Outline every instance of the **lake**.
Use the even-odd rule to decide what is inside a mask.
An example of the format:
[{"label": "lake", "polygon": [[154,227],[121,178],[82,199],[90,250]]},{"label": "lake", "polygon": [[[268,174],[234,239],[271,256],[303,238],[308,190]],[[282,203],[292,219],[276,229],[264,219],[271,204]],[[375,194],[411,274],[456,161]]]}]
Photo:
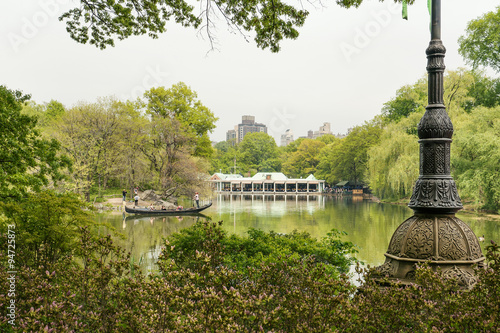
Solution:
[{"label": "lake", "polygon": [[[358,259],[371,266],[380,265],[385,261],[384,254],[394,231],[406,219],[414,214],[407,206],[378,203],[358,196],[323,196],[319,195],[301,196],[284,196],[218,195],[213,198],[213,206],[202,212],[214,221],[223,221],[223,227],[227,232],[242,235],[250,228],[286,233],[296,230],[309,232],[313,237],[322,238],[333,229],[347,232],[341,240],[354,242],[358,247]],[[100,222],[106,222],[124,235],[125,239],[117,240],[120,244],[130,251],[135,262],[140,264],[146,272],[154,268],[154,263],[161,250],[162,238],[192,225],[198,220],[203,220],[203,217],[155,217],[125,216],[116,214],[101,214],[96,218]],[[490,239],[500,241],[500,221],[483,216],[467,213],[460,213],[456,215],[470,226],[477,236],[485,235],[486,241],[482,244],[483,248]]]}]

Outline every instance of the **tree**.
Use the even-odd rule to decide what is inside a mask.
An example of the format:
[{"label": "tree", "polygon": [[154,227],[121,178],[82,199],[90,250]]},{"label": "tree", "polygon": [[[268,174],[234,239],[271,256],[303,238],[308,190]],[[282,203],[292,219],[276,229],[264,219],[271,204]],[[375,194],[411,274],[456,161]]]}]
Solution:
[{"label": "tree", "polygon": [[218,119],[212,112],[197,99],[197,93],[193,91],[182,81],[168,89],[161,87],[151,89],[144,94],[146,100],[148,113],[164,118],[174,118],[178,120],[182,126],[182,130],[195,136],[197,142],[194,155],[199,156],[209,157],[213,152],[208,135],[215,127],[215,123]]},{"label": "tree", "polygon": [[499,163],[500,157],[500,106],[494,108],[490,108],[480,107],[473,109],[471,113],[463,116],[456,120],[457,129],[454,135],[454,147],[452,157],[452,165],[454,178],[456,179],[460,194],[475,201],[476,208],[483,208],[497,212],[500,210],[500,167]]},{"label": "tree", "polygon": [[368,149],[378,143],[382,132],[381,126],[377,122],[356,127],[344,138],[338,141],[335,141],[323,148],[321,160],[318,166],[318,177],[325,179],[330,184],[340,180],[347,180],[351,182],[355,185],[365,182],[365,178],[367,170],[368,155],[367,154]]},{"label": "tree", "polygon": [[229,141],[222,141],[217,143],[214,147],[214,153],[210,159],[211,165],[210,173],[212,174],[217,172],[228,173],[237,172],[233,170],[234,168],[234,162],[238,153],[238,145],[234,144],[234,140]]},{"label": "tree", "polygon": [[472,71],[473,79],[472,84],[467,87],[468,93],[467,93],[471,98],[471,100],[466,102],[464,106],[465,110],[469,112],[475,107],[480,106],[484,106],[489,108],[494,107],[500,104],[500,79],[487,77],[483,72],[479,71]]},{"label": "tree", "polygon": [[180,191],[191,188],[202,182],[199,175],[203,172],[196,166],[196,159],[190,155],[194,148],[194,144],[193,137],[186,134],[179,120],[175,118],[165,118],[157,116],[153,116],[146,128],[147,128],[147,134],[140,146],[140,149],[150,162],[150,167],[157,182],[156,185],[161,189],[163,197],[167,197],[176,194]]},{"label": "tree", "polygon": [[151,183],[152,178],[148,162],[141,150],[141,147],[147,134],[146,130],[149,122],[141,111],[142,103],[126,101],[125,103],[117,102],[116,106],[118,114],[119,130],[117,134],[119,152],[117,155],[116,164],[114,167],[116,180],[119,180],[115,184],[120,187],[129,188],[131,194],[136,186],[146,186]]},{"label": "tree", "polygon": [[316,173],[318,164],[320,163],[320,152],[326,145],[325,143],[317,139],[316,140],[310,139],[304,139],[300,144],[296,152],[289,155],[287,161],[283,165],[283,171],[287,176],[295,178],[305,178],[311,174]]},{"label": "tree", "polygon": [[71,158],[74,167],[72,175],[71,189],[85,196],[90,201],[90,191],[93,185],[97,185],[99,189],[106,188],[108,179],[116,171],[115,166],[121,151],[120,138],[120,127],[118,106],[117,102],[111,99],[103,99],[95,103],[81,103],[67,111],[53,124],[53,134],[62,144],[63,150]]},{"label": "tree", "polygon": [[382,199],[398,199],[406,197],[410,195],[414,184],[419,174],[419,158],[418,139],[416,131],[413,131],[423,115],[424,111],[420,109],[420,112],[411,113],[409,116],[396,123],[390,123],[384,129],[381,135],[379,143],[371,147],[368,151],[368,168],[367,177],[370,187],[376,196]]},{"label": "tree", "polygon": [[274,139],[266,133],[260,132],[246,134],[239,146],[239,160],[243,165],[244,171],[249,171],[253,169],[259,172],[264,171],[272,172],[275,171],[280,171],[281,167],[281,162],[280,164],[278,149]]},{"label": "tree", "polygon": [[382,114],[386,122],[397,122],[404,118],[408,117],[411,113],[423,110],[427,104],[427,78],[423,78],[413,85],[406,85],[396,91],[396,97],[385,103],[382,109]]},{"label": "tree", "polygon": [[[253,1],[209,0],[200,4],[200,11],[197,15],[193,13],[194,7],[183,0],[173,2],[150,0],[143,1],[135,0],[81,0],[79,6],[72,9],[60,16],[59,20],[66,22],[66,29],[69,33],[71,38],[80,43],[89,43],[101,49],[114,45],[114,39],[122,40],[134,35],[148,35],[153,38],[166,31],[166,22],[172,20],[186,27],[200,27],[205,30],[209,39],[213,43],[214,38],[213,32],[218,15],[222,16],[228,25],[234,30],[239,32],[246,38],[243,32],[254,32],[256,45],[263,49],[268,48],[273,52],[278,52],[280,48],[280,43],[284,38],[295,39],[300,35],[297,29],[303,25],[309,13],[304,8],[302,3],[298,1],[296,7],[290,5],[288,1],[274,0],[276,1],[258,0]],[[364,0],[336,0],[336,4],[346,8],[358,7]],[[415,0],[407,0],[408,4],[413,4]],[[403,0],[393,0],[399,3]]]},{"label": "tree", "polygon": [[475,20],[468,23],[466,30],[466,35],[459,38],[459,52],[466,61],[469,64],[476,68],[480,66],[490,67],[500,73],[500,7],[495,11],[487,13]]},{"label": "tree", "polygon": [[43,132],[49,127],[52,122],[57,120],[61,116],[65,113],[65,108],[63,104],[55,100],[51,100],[49,103],[39,104],[33,101],[28,101],[23,104],[22,113],[27,115],[32,116],[37,118],[37,125]]},{"label": "tree", "polygon": [[55,140],[42,139],[37,126],[37,117],[26,115],[21,112],[23,103],[31,97],[19,91],[12,91],[3,86],[0,86],[0,129],[1,133],[0,140],[0,163],[2,172],[0,174],[0,197],[2,201],[19,199],[25,196],[28,192],[39,191],[51,181],[61,180],[63,176],[62,170],[70,166],[69,160],[65,157],[59,155],[60,144]]},{"label": "tree", "polygon": [[73,254],[79,243],[79,227],[93,225],[94,223],[88,210],[81,209],[87,206],[73,194],[62,194],[47,190],[36,193],[31,193],[21,202],[6,203],[2,207],[9,224],[15,225],[16,239],[16,263],[34,268],[58,261],[61,257]]}]

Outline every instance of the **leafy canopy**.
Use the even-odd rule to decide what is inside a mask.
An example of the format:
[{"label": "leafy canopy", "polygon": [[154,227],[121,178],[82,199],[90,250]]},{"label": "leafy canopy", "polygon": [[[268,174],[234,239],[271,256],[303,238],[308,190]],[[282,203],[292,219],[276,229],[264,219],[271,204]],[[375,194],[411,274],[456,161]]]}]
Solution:
[{"label": "leafy canopy", "polygon": [[79,240],[79,227],[94,225],[93,220],[88,209],[84,210],[86,206],[76,195],[67,193],[62,194],[47,190],[36,193],[30,193],[21,203],[13,202],[2,204],[2,209],[6,218],[5,224],[0,224],[1,231],[6,232],[6,223],[15,226],[16,240],[16,263],[20,265],[26,265],[33,268],[43,265],[53,264],[65,256],[72,255],[78,246]]},{"label": "leafy canopy", "polygon": [[168,89],[164,87],[151,88],[150,90],[145,92],[144,96],[146,100],[148,113],[157,119],[162,118],[176,119],[182,125],[182,129],[188,134],[192,134],[195,138],[197,142],[194,155],[199,156],[209,157],[213,152],[208,135],[216,127],[215,123],[218,119],[211,110],[202,104],[198,97],[196,92],[194,91],[183,82],[179,82]]},{"label": "leafy canopy", "polygon": [[[197,4],[201,10],[195,15],[193,5],[184,0],[169,1],[161,0],[82,0],[79,5],[60,16],[58,20],[66,22],[66,29],[72,39],[83,44],[89,43],[101,49],[114,45],[115,39],[122,40],[134,35],[147,35],[154,38],[167,30],[166,23],[171,20],[185,27],[204,28],[210,41],[214,40],[213,31],[218,17],[222,17],[232,30],[242,33],[252,31],[255,35],[254,39],[258,47],[276,52],[280,51],[280,43],[284,38],[295,39],[300,35],[297,29],[303,25],[309,13],[298,0],[294,6],[288,1],[246,0],[242,1],[228,0],[209,0]],[[346,8],[358,7],[364,0],[336,0],[336,4]],[[408,0],[409,5],[415,0]],[[402,0],[393,0],[398,3]]]},{"label": "leafy canopy", "polygon": [[293,178],[306,177],[316,172],[317,167],[320,162],[320,151],[327,145],[318,139],[315,140],[311,139],[305,139],[300,142],[300,144],[295,152],[289,154],[287,160],[283,165],[283,172]]},{"label": "leafy canopy", "polygon": [[61,170],[69,166],[69,161],[66,157],[58,155],[60,144],[55,140],[47,140],[42,138],[37,128],[37,117],[26,115],[21,112],[23,103],[31,97],[24,95],[19,91],[11,91],[4,86],[0,86],[0,133],[0,164],[2,172],[0,174],[0,199],[4,201],[23,197],[30,191],[39,191],[43,186],[48,185],[50,180],[56,181],[62,178]]},{"label": "leafy canopy", "polygon": [[459,52],[466,61],[469,64],[476,68],[480,66],[490,67],[500,73],[500,7],[495,11],[487,13],[475,20],[468,23],[465,36],[461,36],[459,39]]},{"label": "leafy canopy", "polygon": [[276,144],[274,138],[263,132],[257,132],[255,133],[248,133],[239,145],[239,152],[240,160],[243,165],[244,171],[252,169],[259,171],[277,171],[280,169],[279,152]]}]

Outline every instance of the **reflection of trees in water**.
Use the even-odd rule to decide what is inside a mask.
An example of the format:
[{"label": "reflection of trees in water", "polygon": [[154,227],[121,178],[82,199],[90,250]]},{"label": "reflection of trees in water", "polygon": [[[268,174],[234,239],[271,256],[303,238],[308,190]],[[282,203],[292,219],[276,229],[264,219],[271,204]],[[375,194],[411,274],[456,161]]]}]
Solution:
[{"label": "reflection of trees in water", "polygon": [[120,215],[111,215],[105,218],[116,230],[120,230],[125,239],[116,239],[116,242],[122,246],[131,253],[131,260],[140,265],[145,273],[156,270],[155,263],[160,253],[163,243],[163,239],[171,234],[179,231],[192,225],[198,220],[203,219],[203,217],[197,216],[184,216],[180,217],[172,216],[128,216],[124,218]]}]

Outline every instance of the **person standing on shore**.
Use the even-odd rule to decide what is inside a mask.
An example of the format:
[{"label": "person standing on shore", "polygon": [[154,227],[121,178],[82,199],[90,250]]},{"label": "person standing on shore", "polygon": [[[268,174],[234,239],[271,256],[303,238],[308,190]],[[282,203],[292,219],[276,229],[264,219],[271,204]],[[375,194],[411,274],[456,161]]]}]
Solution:
[{"label": "person standing on shore", "polygon": [[199,196],[198,192],[196,192],[194,198],[194,199],[196,203],[197,208],[199,208]]},{"label": "person standing on shore", "polygon": [[122,192],[123,200],[124,201],[126,201],[127,190],[126,192],[125,188]]}]

